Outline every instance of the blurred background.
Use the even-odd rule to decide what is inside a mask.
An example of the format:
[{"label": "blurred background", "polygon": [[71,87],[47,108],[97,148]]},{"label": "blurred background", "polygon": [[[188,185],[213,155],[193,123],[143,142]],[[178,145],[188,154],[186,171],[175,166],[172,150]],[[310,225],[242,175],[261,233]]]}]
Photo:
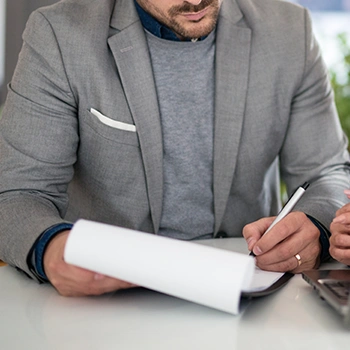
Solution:
[{"label": "blurred background", "polygon": [[0,0],[0,107],[3,103],[6,96],[6,86],[11,79],[22,43],[22,39],[21,37],[30,13],[39,7],[53,4],[59,0]]},{"label": "blurred background", "polygon": [[335,99],[342,127],[350,139],[350,0],[288,0],[291,2],[297,3],[308,8],[311,13],[313,21],[315,35],[321,47],[324,59],[328,67],[335,95]]},{"label": "blurred background", "polygon": [[[330,75],[335,93],[336,102],[342,125],[345,132],[350,138],[350,0],[284,0],[297,3],[308,8],[311,13],[313,21],[315,34],[320,44]],[[21,36],[30,13],[38,7],[49,5],[59,0],[0,0],[0,107],[3,103],[6,96],[6,86],[11,79],[22,43]]]}]

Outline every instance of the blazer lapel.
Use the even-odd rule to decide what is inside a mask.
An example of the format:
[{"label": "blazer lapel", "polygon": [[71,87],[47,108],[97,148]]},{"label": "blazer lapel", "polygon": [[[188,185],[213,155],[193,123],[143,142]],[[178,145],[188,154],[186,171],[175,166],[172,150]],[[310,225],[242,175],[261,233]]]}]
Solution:
[{"label": "blazer lapel", "polygon": [[146,178],[151,214],[155,233],[158,232],[161,214],[162,206],[163,187],[162,140],[160,117],[150,58],[148,53],[148,49],[144,31],[138,17],[132,1],[128,0],[117,1],[110,25],[119,31],[108,39],[108,43],[114,57],[125,93],[136,127],[139,139]]},{"label": "blazer lapel", "polygon": [[217,28],[216,51],[216,82],[215,113],[214,154],[214,201],[215,223],[215,234],[219,230],[225,210],[233,179],[239,147],[244,115],[248,81],[251,37],[251,29],[235,25],[242,16],[242,15],[235,1],[224,1],[222,5],[221,12]]}]

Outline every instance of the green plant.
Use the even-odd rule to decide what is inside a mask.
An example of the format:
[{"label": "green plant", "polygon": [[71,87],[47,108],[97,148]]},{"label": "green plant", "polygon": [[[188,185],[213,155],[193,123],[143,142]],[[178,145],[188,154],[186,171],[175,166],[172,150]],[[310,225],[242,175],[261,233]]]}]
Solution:
[{"label": "green plant", "polygon": [[338,44],[343,57],[341,64],[342,66],[341,73],[335,71],[335,69],[330,69],[330,73],[332,86],[334,90],[335,101],[337,108],[341,124],[344,131],[350,140],[350,44],[348,36],[345,32],[337,35]]}]

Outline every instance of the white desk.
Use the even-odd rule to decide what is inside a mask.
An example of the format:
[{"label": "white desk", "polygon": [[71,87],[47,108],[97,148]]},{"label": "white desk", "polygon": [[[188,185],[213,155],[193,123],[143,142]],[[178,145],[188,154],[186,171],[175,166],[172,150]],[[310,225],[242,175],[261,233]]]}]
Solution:
[{"label": "white desk", "polygon": [[[7,266],[0,268],[0,350],[111,350],[155,349],[168,350],[198,349],[279,350],[336,350],[345,350],[350,348],[350,330],[345,330],[341,318],[317,296],[300,275],[294,276],[287,285],[274,294],[251,301],[240,315],[236,316],[144,289],[132,289],[98,297],[70,298],[60,297],[51,285],[39,285],[18,273],[15,269]],[[244,250],[245,243],[240,239],[223,239],[218,241],[217,245],[239,246],[239,251]]]}]

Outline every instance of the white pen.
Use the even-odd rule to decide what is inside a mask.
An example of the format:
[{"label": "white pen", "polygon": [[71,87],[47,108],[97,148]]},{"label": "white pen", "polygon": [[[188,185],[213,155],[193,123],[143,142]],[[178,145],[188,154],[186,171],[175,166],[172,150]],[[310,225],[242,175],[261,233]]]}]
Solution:
[{"label": "white pen", "polygon": [[[297,189],[288,200],[283,207],[275,219],[272,223],[264,233],[263,235],[264,235],[268,232],[280,221],[287,215],[291,212],[294,207],[303,195],[308,187],[309,187],[309,183],[305,182],[302,186],[298,187]],[[250,255],[254,256],[256,255],[252,252],[251,251]]]},{"label": "white pen", "polygon": [[271,230],[273,226],[274,226],[287,215],[288,215],[303,195],[308,187],[309,187],[309,183],[305,182],[302,186],[298,187],[297,189],[285,204],[275,219],[265,232],[264,235]]}]

